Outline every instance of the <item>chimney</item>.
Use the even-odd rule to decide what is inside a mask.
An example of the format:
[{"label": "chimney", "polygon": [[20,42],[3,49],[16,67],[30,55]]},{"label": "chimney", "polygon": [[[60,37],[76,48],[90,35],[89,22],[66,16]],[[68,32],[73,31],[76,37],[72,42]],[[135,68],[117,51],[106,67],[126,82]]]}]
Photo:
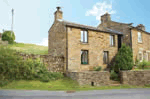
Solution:
[{"label": "chimney", "polygon": [[63,12],[59,9],[61,9],[61,7],[57,7],[56,6],[57,10],[54,14],[55,18],[55,22],[57,19],[63,19]]},{"label": "chimney", "polygon": [[145,31],[145,26],[142,24],[140,24],[135,27],[141,30]]},{"label": "chimney", "polygon": [[107,11],[106,14],[102,15],[101,18],[101,23],[104,24],[102,23],[106,23],[112,20],[111,19],[110,13],[109,15]]}]

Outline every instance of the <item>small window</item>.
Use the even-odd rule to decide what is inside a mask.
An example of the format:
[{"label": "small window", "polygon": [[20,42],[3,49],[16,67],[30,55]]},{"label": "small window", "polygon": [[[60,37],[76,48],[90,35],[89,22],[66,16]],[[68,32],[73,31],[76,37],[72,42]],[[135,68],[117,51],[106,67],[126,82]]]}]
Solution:
[{"label": "small window", "polygon": [[148,54],[148,61],[150,61],[150,51]]},{"label": "small window", "polygon": [[108,55],[108,51],[104,51],[103,62],[104,64],[108,64],[109,60]]},{"label": "small window", "polygon": [[88,50],[81,50],[81,64],[88,64]]},{"label": "small window", "polygon": [[139,53],[139,60],[142,61],[142,53]]},{"label": "small window", "polygon": [[142,42],[142,36],[141,32],[138,32],[138,42]]},{"label": "small window", "polygon": [[87,31],[81,31],[81,42],[86,43],[88,42],[88,35]]},{"label": "small window", "polygon": [[115,36],[114,35],[110,35],[110,46],[115,46]]}]

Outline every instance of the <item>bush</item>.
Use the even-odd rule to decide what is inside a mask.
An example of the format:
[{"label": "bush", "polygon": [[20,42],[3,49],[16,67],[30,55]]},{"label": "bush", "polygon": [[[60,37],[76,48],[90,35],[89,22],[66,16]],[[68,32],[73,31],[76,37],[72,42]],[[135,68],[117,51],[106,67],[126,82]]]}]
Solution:
[{"label": "bush", "polygon": [[100,66],[95,67],[93,68],[95,72],[96,71],[101,71],[102,67]]},{"label": "bush", "polygon": [[112,80],[119,81],[119,77],[117,73],[113,70],[111,70],[110,75],[110,79]]},{"label": "bush", "polygon": [[116,56],[114,64],[114,68],[115,72],[119,72],[119,70],[131,70],[133,66],[133,56],[132,51],[130,47],[125,45],[126,44],[122,44],[122,46],[119,50],[119,51]]},{"label": "bush", "polygon": [[141,69],[145,69],[145,66],[148,66],[148,61],[147,63],[144,59],[142,62],[138,64],[138,68]]},{"label": "bush", "polygon": [[62,78],[64,76],[60,73],[52,73],[47,71],[49,70],[47,70],[45,65],[44,64],[39,61],[41,60],[33,60],[31,59],[23,60],[22,57],[18,56],[14,50],[10,49],[7,47],[1,46],[0,49],[0,77],[3,79],[0,79],[0,86],[6,85],[9,82],[13,80],[21,80],[19,79],[28,80],[32,80],[37,79],[42,81],[47,82],[50,80],[54,80]]},{"label": "bush", "polygon": [[8,41],[9,45],[10,44],[14,43],[15,37],[15,36],[14,32],[9,31],[5,31],[2,35],[2,40],[4,41]]}]

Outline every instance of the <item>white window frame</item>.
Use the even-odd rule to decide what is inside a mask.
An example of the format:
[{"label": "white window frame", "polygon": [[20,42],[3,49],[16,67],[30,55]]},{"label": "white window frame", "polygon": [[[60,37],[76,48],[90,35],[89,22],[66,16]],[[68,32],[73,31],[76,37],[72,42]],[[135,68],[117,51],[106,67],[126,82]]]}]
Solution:
[{"label": "white window frame", "polygon": [[84,43],[88,43],[88,32],[85,30],[81,30],[81,42]]},{"label": "white window frame", "polygon": [[[139,59],[140,62],[144,61],[143,60],[143,53],[141,51],[138,53],[138,57],[140,53],[142,56],[141,57],[142,59],[141,60]],[[139,56],[139,58],[140,58],[140,57]]]},{"label": "white window frame", "polygon": [[115,35],[110,35],[110,46],[115,46]]},{"label": "white window frame", "polygon": [[138,32],[138,42],[141,43],[142,43],[142,33],[140,32]]}]

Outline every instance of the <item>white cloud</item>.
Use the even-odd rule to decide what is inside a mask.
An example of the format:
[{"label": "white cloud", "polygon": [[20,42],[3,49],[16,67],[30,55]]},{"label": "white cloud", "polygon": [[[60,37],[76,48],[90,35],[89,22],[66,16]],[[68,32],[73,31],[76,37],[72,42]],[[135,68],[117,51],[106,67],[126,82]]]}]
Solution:
[{"label": "white cloud", "polygon": [[48,46],[48,38],[44,38],[41,43],[40,43],[36,45]]},{"label": "white cloud", "polygon": [[104,1],[103,2],[99,2],[94,5],[92,9],[87,11],[86,14],[86,16],[96,16],[96,20],[100,20],[100,16],[104,15],[107,11],[109,14],[115,14],[116,12],[116,11],[112,9],[112,3],[108,3]]}]

